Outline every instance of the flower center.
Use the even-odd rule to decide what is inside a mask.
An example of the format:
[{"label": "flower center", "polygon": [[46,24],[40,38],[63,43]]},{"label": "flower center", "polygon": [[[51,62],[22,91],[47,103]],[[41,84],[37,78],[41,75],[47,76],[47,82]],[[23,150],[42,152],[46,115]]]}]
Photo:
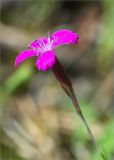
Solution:
[{"label": "flower center", "polygon": [[39,53],[44,53],[44,52],[52,50],[52,46],[51,43],[47,43],[47,44],[43,42],[39,42],[39,46],[41,46],[37,49],[41,52]]},{"label": "flower center", "polygon": [[43,41],[39,41],[39,48],[38,48],[40,52],[41,53],[42,53],[53,50],[54,42],[54,40],[50,38],[52,37],[49,36],[46,41],[42,40]]}]

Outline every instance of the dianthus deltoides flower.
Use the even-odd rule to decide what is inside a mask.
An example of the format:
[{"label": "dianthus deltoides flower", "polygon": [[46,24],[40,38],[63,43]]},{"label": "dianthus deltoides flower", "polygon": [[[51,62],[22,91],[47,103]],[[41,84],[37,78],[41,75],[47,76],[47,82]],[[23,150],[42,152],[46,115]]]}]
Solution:
[{"label": "dianthus deltoides flower", "polygon": [[24,60],[33,56],[37,56],[35,64],[38,70],[41,71],[46,71],[51,68],[52,68],[56,60],[55,55],[55,49],[56,47],[61,45],[73,43],[76,44],[78,43],[78,35],[75,33],[69,30],[59,30],[55,32],[52,35],[48,35],[48,37],[44,37],[37,39],[29,44],[28,47],[30,49],[22,51],[16,58],[15,63],[16,66],[18,66],[20,62],[24,61]]},{"label": "dianthus deltoides flower", "polygon": [[49,36],[47,37],[40,38],[30,43],[28,46],[28,48],[30,49],[22,51],[16,58],[15,63],[16,67],[17,65],[18,67],[19,63],[33,56],[37,56],[35,64],[38,70],[41,71],[46,71],[49,69],[51,69],[53,73],[59,82],[60,82],[61,86],[65,92],[71,99],[77,112],[81,118],[85,125],[91,137],[91,139],[95,145],[93,134],[92,136],[92,134],[84,117],[77,101],[76,98],[71,82],[55,54],[55,48],[60,45],[69,44],[74,43],[72,44],[77,44],[78,42],[79,36],[75,33],[70,30],[69,30],[63,29],[65,30],[59,30],[55,32],[51,35],[47,35]]}]

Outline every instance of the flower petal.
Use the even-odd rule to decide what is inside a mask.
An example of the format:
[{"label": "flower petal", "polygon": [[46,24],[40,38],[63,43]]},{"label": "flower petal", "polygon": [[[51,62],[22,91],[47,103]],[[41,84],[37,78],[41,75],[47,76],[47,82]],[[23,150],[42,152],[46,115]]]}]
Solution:
[{"label": "flower petal", "polygon": [[78,42],[78,38],[79,38],[78,34],[75,33],[70,30],[63,29],[65,30],[60,30],[53,33],[51,37],[52,41],[54,40],[54,47],[65,44],[75,43],[76,45]]},{"label": "flower petal", "polygon": [[28,44],[28,48],[34,49],[32,48],[37,48],[42,47],[40,46],[48,43],[48,38],[44,37],[37,39],[34,41],[33,41]]},{"label": "flower petal", "polygon": [[35,63],[38,70],[42,71],[46,71],[51,68],[52,68],[55,62],[55,55],[54,51],[48,51],[42,54],[36,59],[36,63]]},{"label": "flower petal", "polygon": [[17,56],[15,60],[15,66],[18,66],[19,64],[20,63],[28,58],[33,57],[31,56],[36,56],[36,51],[30,50],[25,50],[21,52],[17,55]]}]

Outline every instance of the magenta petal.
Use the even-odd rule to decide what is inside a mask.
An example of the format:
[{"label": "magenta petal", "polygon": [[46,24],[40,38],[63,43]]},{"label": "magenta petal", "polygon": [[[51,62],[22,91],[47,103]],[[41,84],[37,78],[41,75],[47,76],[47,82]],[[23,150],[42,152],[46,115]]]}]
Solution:
[{"label": "magenta petal", "polygon": [[76,44],[79,37],[78,34],[75,33],[69,30],[61,30],[54,32],[51,37],[52,40],[54,40],[54,45],[55,47],[60,45],[74,43]]},{"label": "magenta petal", "polygon": [[21,52],[17,55],[17,56],[15,60],[15,66],[18,66],[19,64],[20,63],[28,58],[33,57],[31,56],[36,56],[36,51],[29,50],[25,50]]},{"label": "magenta petal", "polygon": [[54,66],[55,60],[55,53],[52,51],[48,51],[42,54],[36,59],[36,63],[35,63],[38,70],[42,71],[46,71],[51,68],[52,68],[53,64]]}]

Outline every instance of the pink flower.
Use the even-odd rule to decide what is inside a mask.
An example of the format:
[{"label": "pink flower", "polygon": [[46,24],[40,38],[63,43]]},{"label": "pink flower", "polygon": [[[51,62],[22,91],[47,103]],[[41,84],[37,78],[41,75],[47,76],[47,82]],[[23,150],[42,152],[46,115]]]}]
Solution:
[{"label": "pink flower", "polygon": [[73,43],[76,44],[78,43],[78,38],[79,38],[77,34],[69,30],[60,30],[58,31],[57,31],[47,37],[40,38],[32,42],[28,45],[29,49],[30,50],[25,50],[20,53],[16,58],[15,63],[16,66],[18,66],[20,62],[24,61],[24,60],[33,56],[37,56],[36,62],[35,62],[37,69],[41,71],[45,71],[51,68],[53,73],[59,82],[60,82],[61,86],[65,92],[71,99],[77,112],[81,118],[85,125],[91,137],[92,142],[96,145],[94,139],[94,138],[85,119],[78,103],[71,83],[61,64],[55,55],[55,53],[54,49],[58,46],[60,45]]},{"label": "pink flower", "polygon": [[77,34],[69,30],[59,30],[50,35],[47,37],[40,38],[32,42],[28,45],[29,50],[25,50],[23,51],[16,57],[15,64],[17,67],[19,64],[19,63],[33,56],[37,56],[35,64],[38,70],[43,71],[45,71],[53,67],[54,64],[56,60],[55,56],[55,52],[54,50],[57,46],[67,44],[73,43],[76,44],[78,43],[78,38],[79,38]]}]

